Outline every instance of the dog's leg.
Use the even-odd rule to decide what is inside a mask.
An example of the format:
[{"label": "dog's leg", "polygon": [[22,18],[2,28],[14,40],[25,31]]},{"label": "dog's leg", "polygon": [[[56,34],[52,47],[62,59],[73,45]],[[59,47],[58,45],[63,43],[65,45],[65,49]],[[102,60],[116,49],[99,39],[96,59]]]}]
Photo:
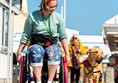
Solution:
[{"label": "dog's leg", "polygon": [[86,74],[84,73],[83,83],[89,83],[89,80]]},{"label": "dog's leg", "polygon": [[94,83],[99,83],[99,77],[101,76],[97,75],[97,78],[95,80],[96,82]]}]

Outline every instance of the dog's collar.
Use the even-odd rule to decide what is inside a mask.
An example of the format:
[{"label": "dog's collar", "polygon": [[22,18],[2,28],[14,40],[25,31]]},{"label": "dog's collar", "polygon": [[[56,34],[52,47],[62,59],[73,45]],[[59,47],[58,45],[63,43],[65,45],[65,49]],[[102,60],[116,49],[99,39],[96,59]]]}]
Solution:
[{"label": "dog's collar", "polygon": [[[85,72],[87,76],[88,74],[92,73],[92,80],[93,78],[94,80],[94,75],[93,74],[96,73],[101,73],[101,70],[95,71],[93,71],[96,66],[97,68],[98,64],[97,65],[93,67],[89,62],[88,60],[85,60],[83,63],[85,67]],[[93,68],[90,70],[89,67]]]},{"label": "dog's collar", "polygon": [[101,71],[100,70],[96,71],[91,71],[87,68],[85,66],[86,75],[90,74],[90,73],[94,74],[92,73],[101,73]]},{"label": "dog's collar", "polygon": [[92,69],[93,70],[96,66],[97,68],[98,64],[94,66],[92,66],[88,60],[85,60],[83,63],[86,68],[91,67]]}]

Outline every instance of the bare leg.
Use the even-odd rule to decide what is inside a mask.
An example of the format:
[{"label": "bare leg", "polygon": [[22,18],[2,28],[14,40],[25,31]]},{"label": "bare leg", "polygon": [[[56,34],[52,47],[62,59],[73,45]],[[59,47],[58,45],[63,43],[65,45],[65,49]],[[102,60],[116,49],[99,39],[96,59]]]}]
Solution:
[{"label": "bare leg", "polygon": [[48,65],[48,75],[49,73],[48,81],[53,81],[53,79],[55,75],[55,73],[57,69],[58,65]]},{"label": "bare leg", "polygon": [[83,83],[84,75],[84,68],[82,66],[80,69],[80,78],[79,83]]},{"label": "bare leg", "polygon": [[39,67],[33,67],[33,71],[36,79],[36,81],[41,81],[41,76],[42,66],[37,66]]}]

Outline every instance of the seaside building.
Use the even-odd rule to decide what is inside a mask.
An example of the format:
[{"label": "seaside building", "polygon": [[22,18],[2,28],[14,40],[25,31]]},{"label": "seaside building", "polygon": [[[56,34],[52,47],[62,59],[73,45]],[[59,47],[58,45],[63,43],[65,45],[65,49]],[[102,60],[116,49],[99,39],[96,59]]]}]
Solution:
[{"label": "seaside building", "polygon": [[117,15],[113,17],[108,20],[104,23],[102,32],[103,32],[104,43],[109,46],[111,53],[118,53],[118,15]]},{"label": "seaside building", "polygon": [[12,32],[13,34],[13,29],[14,15],[18,15],[21,11],[21,8],[22,0],[0,0],[0,41],[1,39],[0,44],[0,83],[12,83],[12,73],[13,63],[12,65],[13,61],[12,63],[13,49],[12,49],[13,47],[13,36]]}]

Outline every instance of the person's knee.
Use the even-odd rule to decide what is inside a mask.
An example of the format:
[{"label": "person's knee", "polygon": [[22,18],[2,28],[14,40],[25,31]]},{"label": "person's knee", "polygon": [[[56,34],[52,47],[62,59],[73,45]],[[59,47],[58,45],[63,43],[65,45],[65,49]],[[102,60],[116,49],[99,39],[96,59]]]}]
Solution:
[{"label": "person's knee", "polygon": [[44,50],[42,46],[36,44],[31,46],[28,48],[28,54],[30,58],[30,62],[32,66],[42,66],[43,64],[43,60]]},{"label": "person's knee", "polygon": [[61,54],[60,47],[59,49],[58,45],[53,45],[46,48],[46,53],[48,56],[48,64],[51,65],[59,65],[60,64]]}]

